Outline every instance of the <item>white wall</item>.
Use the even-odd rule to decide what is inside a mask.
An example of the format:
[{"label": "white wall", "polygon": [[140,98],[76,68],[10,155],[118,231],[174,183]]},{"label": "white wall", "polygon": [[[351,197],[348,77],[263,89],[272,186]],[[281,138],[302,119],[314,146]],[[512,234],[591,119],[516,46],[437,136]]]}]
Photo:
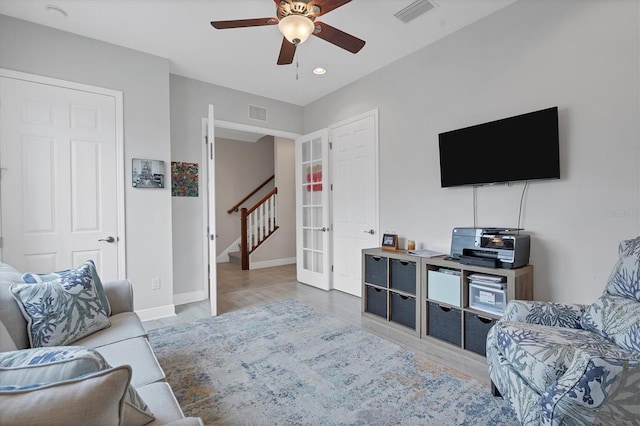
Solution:
[{"label": "white wall", "polygon": [[[148,158],[170,162],[169,115],[169,60],[42,26],[0,15],[0,67],[122,91],[124,95],[124,143],[127,275],[132,280],[135,290],[135,309],[149,315],[173,313],[173,282],[170,190],[166,184],[164,189],[136,189],[131,186],[131,158]],[[161,278],[161,290],[151,290],[151,278]]]},{"label": "white wall", "polygon": [[[546,300],[590,303],[601,293],[616,258],[617,241],[639,235],[639,80],[639,19],[637,0],[537,0],[518,2],[422,50],[384,68],[304,108],[305,134],[378,107],[380,112],[380,229],[395,230],[425,247],[449,252],[452,227],[473,225],[472,188],[440,189],[439,177],[438,136],[440,132],[557,105],[560,113],[561,180],[532,182],[526,194],[522,224],[532,236],[535,298]],[[523,183],[478,188],[478,218],[480,226],[516,226]],[[496,167],[500,161],[528,161],[524,159],[496,158]]]}]

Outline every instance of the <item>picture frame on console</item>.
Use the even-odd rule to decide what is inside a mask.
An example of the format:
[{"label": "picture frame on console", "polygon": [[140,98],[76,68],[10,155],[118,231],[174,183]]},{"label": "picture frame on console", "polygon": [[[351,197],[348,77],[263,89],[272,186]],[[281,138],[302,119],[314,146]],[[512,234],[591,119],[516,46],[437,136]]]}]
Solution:
[{"label": "picture frame on console", "polygon": [[384,250],[389,250],[394,251],[398,250],[398,235],[396,234],[385,233],[383,235],[381,247]]}]

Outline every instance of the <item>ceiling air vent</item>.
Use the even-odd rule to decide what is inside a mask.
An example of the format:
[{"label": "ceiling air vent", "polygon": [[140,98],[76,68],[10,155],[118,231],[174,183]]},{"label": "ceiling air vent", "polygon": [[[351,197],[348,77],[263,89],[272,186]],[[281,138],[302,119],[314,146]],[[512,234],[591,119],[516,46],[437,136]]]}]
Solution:
[{"label": "ceiling air vent", "polygon": [[434,8],[433,4],[426,0],[416,0],[411,4],[398,12],[394,15],[403,22],[407,23],[413,20],[419,16]]},{"label": "ceiling air vent", "polygon": [[249,118],[252,119],[267,122],[267,110],[266,108],[253,105],[249,105]]}]

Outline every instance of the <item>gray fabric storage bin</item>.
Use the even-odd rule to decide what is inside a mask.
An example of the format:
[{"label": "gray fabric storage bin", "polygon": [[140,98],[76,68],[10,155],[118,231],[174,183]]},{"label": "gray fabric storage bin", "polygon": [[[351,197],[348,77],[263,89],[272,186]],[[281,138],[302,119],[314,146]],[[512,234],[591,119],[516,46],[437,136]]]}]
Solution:
[{"label": "gray fabric storage bin", "polygon": [[386,319],[387,317],[387,291],[370,286],[366,286],[366,312],[368,312],[382,317]]},{"label": "gray fabric storage bin", "polygon": [[387,262],[388,258],[379,256],[365,255],[365,282],[367,283],[376,285],[384,287],[388,287],[387,278]]},{"label": "gray fabric storage bin", "polygon": [[496,320],[479,316],[469,312],[465,312],[464,331],[465,329],[464,335],[465,337],[464,348],[477,353],[486,357],[486,339],[489,329],[495,324]]},{"label": "gray fabric storage bin", "polygon": [[462,329],[461,318],[461,310],[451,307],[441,306],[433,302],[429,302],[428,311],[428,335],[441,339],[459,346],[461,345],[461,333]]},{"label": "gray fabric storage bin", "polygon": [[390,320],[407,326],[415,330],[416,328],[416,299],[413,297],[400,295],[396,293],[391,293],[391,305]]},{"label": "gray fabric storage bin", "polygon": [[394,289],[413,294],[416,294],[416,262],[396,259],[390,259],[390,287]]}]

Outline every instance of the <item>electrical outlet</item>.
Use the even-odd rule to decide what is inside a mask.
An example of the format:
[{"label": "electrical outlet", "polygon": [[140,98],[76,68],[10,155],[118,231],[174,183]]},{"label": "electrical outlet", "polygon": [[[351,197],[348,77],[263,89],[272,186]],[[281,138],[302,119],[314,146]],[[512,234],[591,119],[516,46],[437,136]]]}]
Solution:
[{"label": "electrical outlet", "polygon": [[160,279],[161,278],[152,278],[152,290],[158,290],[161,288]]}]

